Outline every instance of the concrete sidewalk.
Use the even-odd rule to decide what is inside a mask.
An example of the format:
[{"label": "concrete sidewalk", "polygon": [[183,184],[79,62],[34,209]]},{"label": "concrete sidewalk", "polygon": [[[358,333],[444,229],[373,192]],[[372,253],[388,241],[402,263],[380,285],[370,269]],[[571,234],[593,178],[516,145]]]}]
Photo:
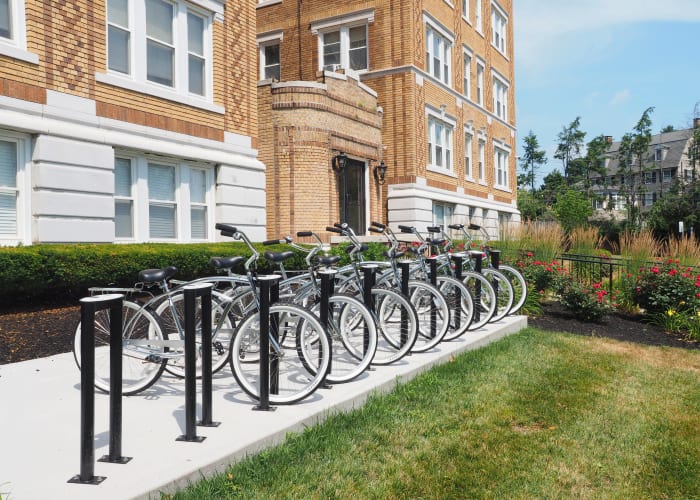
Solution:
[{"label": "concrete sidewalk", "polygon": [[[237,386],[228,367],[214,377],[213,420],[222,423],[219,427],[197,427],[197,435],[207,437],[201,443],[176,441],[184,432],[184,382],[166,374],[152,387],[139,395],[123,398],[123,455],[134,458],[125,465],[95,462],[95,476],[107,476],[100,485],[73,484],[66,481],[80,472],[80,374],[70,353],[24,362],[0,366],[0,498],[14,500],[37,499],[93,499],[160,498],[160,492],[172,492],[205,475],[224,470],[230,463],[283,441],[288,432],[300,431],[325,419],[328,414],[361,406],[371,393],[390,391],[398,381],[405,381],[461,352],[479,347],[527,327],[526,316],[514,316],[474,332],[469,332],[456,341],[443,343],[431,351],[410,356],[391,366],[380,366],[349,383],[318,391],[305,401],[292,406],[282,406],[271,412],[251,411],[255,404]],[[96,393],[95,408],[95,458],[108,454],[108,395]]]}]

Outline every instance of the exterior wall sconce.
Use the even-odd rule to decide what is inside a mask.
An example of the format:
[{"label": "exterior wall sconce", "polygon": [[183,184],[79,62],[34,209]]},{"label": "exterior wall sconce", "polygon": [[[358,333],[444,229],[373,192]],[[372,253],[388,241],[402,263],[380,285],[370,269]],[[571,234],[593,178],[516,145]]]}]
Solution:
[{"label": "exterior wall sconce", "polygon": [[387,168],[383,160],[380,164],[375,166],[373,170],[373,174],[379,185],[383,185],[385,183],[385,179]]},{"label": "exterior wall sconce", "polygon": [[332,169],[337,172],[341,172],[345,167],[347,163],[347,157],[344,152],[340,152],[337,156],[333,157],[332,162]]}]

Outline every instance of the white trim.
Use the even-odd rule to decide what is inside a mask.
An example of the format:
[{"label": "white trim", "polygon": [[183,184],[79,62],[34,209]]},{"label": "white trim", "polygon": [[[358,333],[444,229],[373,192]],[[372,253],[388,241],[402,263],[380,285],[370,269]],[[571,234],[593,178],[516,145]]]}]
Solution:
[{"label": "white trim", "polygon": [[433,29],[441,34],[444,38],[448,39],[451,45],[454,45],[455,41],[455,38],[453,33],[443,25],[435,18],[427,12],[425,10],[423,13],[423,20],[424,24],[429,24]]},{"label": "white trim", "polygon": [[328,30],[332,28],[337,28],[344,26],[356,25],[374,23],[374,8],[370,8],[352,13],[322,19],[311,23],[310,29],[312,35],[318,35],[320,32]]},{"label": "white trim", "polygon": [[417,199],[426,199],[469,206],[484,209],[496,210],[514,214],[519,214],[517,208],[512,205],[469,195],[461,195],[452,191],[445,190],[438,188],[411,183],[405,184],[394,184],[389,186],[387,199],[396,199],[400,198]]},{"label": "white trim", "polygon": [[30,245],[32,241],[31,223],[32,219],[32,174],[31,170],[32,166],[31,156],[32,148],[32,141],[29,135],[8,130],[0,129],[0,140],[7,140],[16,144],[17,150],[17,158],[16,189],[17,194],[16,235],[0,235],[0,246]]},{"label": "white trim", "polygon": [[258,0],[258,5],[257,3],[256,8],[266,7],[268,6],[277,4],[282,3],[282,0]]},{"label": "white trim", "polygon": [[276,41],[282,42],[284,37],[284,30],[275,30],[271,31],[257,35],[256,40],[258,45],[265,44],[269,42]]},{"label": "white trim", "polygon": [[23,49],[4,43],[0,38],[0,55],[23,61],[29,63],[39,65],[39,57],[38,55]]}]

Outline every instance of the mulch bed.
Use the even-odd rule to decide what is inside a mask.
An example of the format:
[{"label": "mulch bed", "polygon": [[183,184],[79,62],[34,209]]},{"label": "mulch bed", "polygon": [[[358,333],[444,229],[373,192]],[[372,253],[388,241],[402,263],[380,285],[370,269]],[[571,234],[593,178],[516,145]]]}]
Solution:
[{"label": "mulch bed", "polygon": [[[80,309],[77,302],[66,304],[52,304],[36,306],[17,306],[0,310],[0,364],[12,363],[72,351],[72,336],[80,317]],[[639,317],[614,314],[600,324],[579,321],[557,302],[545,303],[543,316],[528,318],[528,324],[543,330],[565,332],[587,336],[603,337],[649,345],[676,347],[688,349],[700,349],[700,343],[686,341],[678,337],[667,333],[660,327],[642,322]]]}]

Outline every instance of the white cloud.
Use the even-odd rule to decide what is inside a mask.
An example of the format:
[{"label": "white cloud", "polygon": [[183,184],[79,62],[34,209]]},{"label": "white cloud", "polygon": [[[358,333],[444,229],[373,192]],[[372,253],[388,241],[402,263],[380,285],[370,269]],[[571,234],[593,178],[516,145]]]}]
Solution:
[{"label": "white cloud", "polygon": [[631,93],[629,89],[625,89],[615,93],[609,103],[610,105],[615,106],[619,105],[631,99]]},{"label": "white cloud", "polygon": [[[616,26],[655,21],[700,22],[700,0],[667,0],[663,2],[656,0],[581,0],[574,2],[567,2],[559,0],[514,0],[514,24],[518,65],[523,69],[535,69],[546,66],[548,62],[560,62],[590,56],[601,50],[615,38],[611,34]],[[573,34],[582,41],[574,47],[571,43]]]}]

